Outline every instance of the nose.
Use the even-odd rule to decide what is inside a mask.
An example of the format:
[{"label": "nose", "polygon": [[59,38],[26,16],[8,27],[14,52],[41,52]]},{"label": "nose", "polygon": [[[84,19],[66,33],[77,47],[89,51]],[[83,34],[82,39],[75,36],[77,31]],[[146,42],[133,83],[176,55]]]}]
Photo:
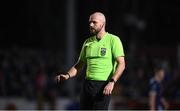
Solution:
[{"label": "nose", "polygon": [[91,28],[92,27],[93,27],[94,24],[92,22],[89,24]]}]

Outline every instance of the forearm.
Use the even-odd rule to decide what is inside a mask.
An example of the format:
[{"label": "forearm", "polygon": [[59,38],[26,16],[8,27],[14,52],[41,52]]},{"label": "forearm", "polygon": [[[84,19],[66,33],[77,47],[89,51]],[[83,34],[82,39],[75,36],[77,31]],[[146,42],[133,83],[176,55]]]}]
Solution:
[{"label": "forearm", "polygon": [[[108,84],[106,85],[103,91],[103,94],[108,95],[110,95],[111,94],[114,87],[115,82],[117,81],[122,74],[125,68],[125,66],[124,57],[118,57],[117,60],[118,64],[117,65],[116,70],[112,78]],[[113,81],[111,81],[112,80],[113,78]]]},{"label": "forearm", "polygon": [[154,111],[156,109],[155,104],[154,100],[153,102],[152,100],[150,103],[150,110]]},{"label": "forearm", "polygon": [[69,71],[66,72],[71,76],[69,77],[73,77],[76,76],[78,71],[77,70],[75,67],[76,66],[74,66],[70,68]]},{"label": "forearm", "polygon": [[125,68],[125,62],[123,61],[119,62],[118,62],[115,73],[114,74],[112,78],[116,81],[120,78]]},{"label": "forearm", "polygon": [[154,111],[156,108],[154,107],[156,106],[152,104],[150,107],[150,110]]},{"label": "forearm", "polygon": [[151,98],[149,102],[150,110],[155,110],[156,109],[155,106],[155,99],[153,98]]},{"label": "forearm", "polygon": [[69,77],[73,77],[76,76],[79,71],[83,68],[84,63],[82,61],[78,61],[74,66],[69,69],[67,73],[71,76]]},{"label": "forearm", "polygon": [[155,106],[156,103],[156,92],[152,91],[150,91],[149,96],[149,107],[151,111],[152,109],[152,111],[156,109],[156,106],[155,108],[156,105]]}]

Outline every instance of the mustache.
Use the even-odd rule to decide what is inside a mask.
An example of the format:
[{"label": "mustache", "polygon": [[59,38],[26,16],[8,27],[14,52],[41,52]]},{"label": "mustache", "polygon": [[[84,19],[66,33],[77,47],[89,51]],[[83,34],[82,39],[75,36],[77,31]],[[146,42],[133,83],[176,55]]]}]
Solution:
[{"label": "mustache", "polygon": [[91,30],[94,29],[96,28],[90,27]]}]

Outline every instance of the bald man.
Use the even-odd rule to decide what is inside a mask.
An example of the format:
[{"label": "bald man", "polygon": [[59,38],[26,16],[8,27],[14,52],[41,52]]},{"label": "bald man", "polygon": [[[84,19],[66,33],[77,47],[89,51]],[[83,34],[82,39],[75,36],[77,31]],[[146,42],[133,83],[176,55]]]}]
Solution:
[{"label": "bald man", "polygon": [[107,32],[106,33],[105,27],[106,23],[106,19],[103,13],[97,12],[96,12],[89,16],[90,37],[86,39],[82,47],[77,63],[70,68],[67,72],[66,74],[60,74],[55,78],[59,81],[67,80],[73,77],[86,65],[86,74],[80,97],[80,108],[84,110],[107,110],[109,105],[112,92],[115,84],[122,74],[125,68],[124,52],[122,44],[120,38],[114,35]]}]

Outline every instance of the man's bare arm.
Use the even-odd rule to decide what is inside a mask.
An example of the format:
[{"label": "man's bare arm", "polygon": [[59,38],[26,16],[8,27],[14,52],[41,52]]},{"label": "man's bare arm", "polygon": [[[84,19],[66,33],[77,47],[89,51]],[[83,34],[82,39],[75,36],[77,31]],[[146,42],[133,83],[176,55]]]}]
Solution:
[{"label": "man's bare arm", "polygon": [[77,63],[68,70],[67,73],[64,74],[62,73],[56,76],[55,79],[59,81],[57,82],[64,80],[66,80],[77,75],[78,72],[83,68],[84,64],[84,62],[78,60]]},{"label": "man's bare arm", "polygon": [[156,96],[156,92],[152,91],[150,91],[149,96],[149,107],[151,108],[148,108],[152,111],[156,110],[155,109],[156,99],[155,101]]},{"label": "man's bare arm", "polygon": [[67,73],[71,76],[69,77],[73,77],[76,76],[79,71],[81,71],[84,65],[84,62],[80,61],[78,61],[73,67],[72,66],[68,72]]},{"label": "man's bare arm", "polygon": [[105,87],[103,93],[106,95],[110,95],[111,94],[114,87],[115,82],[119,79],[123,72],[125,68],[125,62],[124,57],[117,57],[117,59],[116,59],[118,64],[117,65],[116,70],[112,78],[114,82],[109,82]]},{"label": "man's bare arm", "polygon": [[122,56],[118,57],[117,56],[116,60],[118,64],[117,65],[116,70],[112,78],[116,81],[119,79],[123,72],[125,68],[125,62],[124,57],[120,57]]}]

